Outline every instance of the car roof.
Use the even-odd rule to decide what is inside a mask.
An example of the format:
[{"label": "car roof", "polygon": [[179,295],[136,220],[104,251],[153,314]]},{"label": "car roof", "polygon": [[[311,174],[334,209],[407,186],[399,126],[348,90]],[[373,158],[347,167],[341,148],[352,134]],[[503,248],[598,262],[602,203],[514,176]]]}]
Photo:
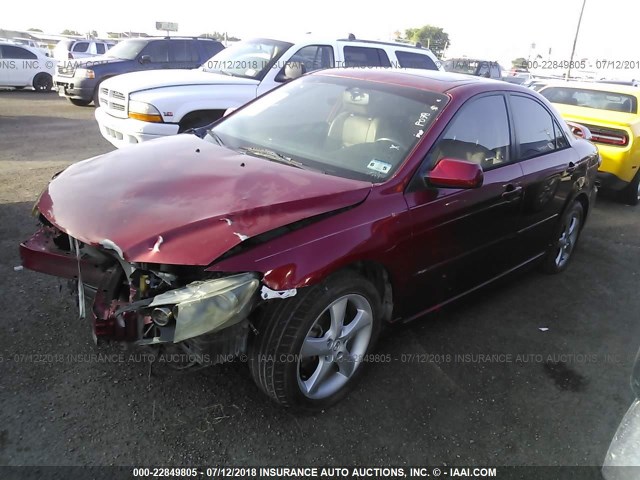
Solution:
[{"label": "car roof", "polygon": [[627,94],[632,95],[637,97],[640,96],[640,88],[634,86],[628,85],[609,83],[569,81],[556,80],[554,81],[549,81],[545,87],[545,89],[552,87],[566,87],[580,89],[593,90],[607,92]]},{"label": "car roof", "polygon": [[469,75],[423,69],[395,68],[349,68],[345,69],[330,69],[314,72],[309,75],[335,76],[380,82],[421,89],[444,94],[460,88],[476,88],[487,91],[498,90],[531,93],[531,89],[501,81]]},{"label": "car roof", "polygon": [[325,35],[325,36],[310,33],[294,36],[272,37],[256,37],[248,38],[247,41],[256,40],[268,40],[288,42],[293,44],[306,43],[319,43],[319,44],[336,41],[337,42],[353,44],[381,45],[420,51],[432,53],[431,50],[423,46],[416,46],[415,44],[389,41],[374,40],[357,38],[335,38]]}]

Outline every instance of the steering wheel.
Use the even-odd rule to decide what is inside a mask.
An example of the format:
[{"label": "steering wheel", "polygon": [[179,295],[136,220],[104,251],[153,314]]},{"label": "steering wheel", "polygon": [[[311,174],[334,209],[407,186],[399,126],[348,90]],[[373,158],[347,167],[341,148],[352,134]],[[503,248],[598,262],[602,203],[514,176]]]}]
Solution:
[{"label": "steering wheel", "polygon": [[[376,144],[378,142],[388,142],[397,146],[398,147],[397,150],[405,150],[407,149],[405,145],[397,140],[393,138],[387,137],[382,137],[375,140]],[[391,145],[390,149],[396,150],[396,148],[394,148]]]}]

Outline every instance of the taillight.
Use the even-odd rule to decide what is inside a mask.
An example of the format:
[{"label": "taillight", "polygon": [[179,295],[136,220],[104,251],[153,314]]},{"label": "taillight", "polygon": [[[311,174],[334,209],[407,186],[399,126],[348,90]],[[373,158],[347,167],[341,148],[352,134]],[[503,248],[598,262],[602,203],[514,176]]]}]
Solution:
[{"label": "taillight", "polygon": [[607,144],[619,146],[624,146],[628,145],[629,138],[625,133],[615,134],[608,134],[597,132],[592,132],[592,141],[594,142]]},{"label": "taillight", "polygon": [[623,147],[629,145],[629,136],[625,131],[616,129],[611,129],[597,126],[585,125],[590,131],[592,136],[591,141],[597,143]]}]

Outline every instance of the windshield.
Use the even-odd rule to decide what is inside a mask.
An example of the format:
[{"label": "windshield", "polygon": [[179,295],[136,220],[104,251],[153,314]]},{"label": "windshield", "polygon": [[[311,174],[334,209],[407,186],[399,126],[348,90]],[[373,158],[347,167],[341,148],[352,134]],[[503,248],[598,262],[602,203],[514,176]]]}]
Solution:
[{"label": "windshield", "polygon": [[268,71],[272,68],[279,68],[276,61],[293,45],[290,43],[265,39],[255,39],[238,43],[221,51],[203,64],[202,69],[208,72],[221,73],[232,76],[262,80]]},{"label": "windshield", "polygon": [[147,40],[129,39],[131,40],[126,40],[119,43],[108,50],[107,56],[115,58],[125,59],[132,60],[136,58],[143,48],[147,45],[149,41]]},{"label": "windshield", "polygon": [[612,92],[576,88],[566,87],[550,87],[539,92],[552,103],[571,105],[589,108],[628,113],[637,113],[637,100],[635,96]]},{"label": "windshield", "polygon": [[385,181],[396,171],[419,140],[427,131],[447,101],[446,95],[404,87],[355,79],[337,78],[317,75],[303,78],[288,84],[258,99],[213,127],[205,138],[235,150],[270,160],[319,171],[333,175],[377,183]]}]

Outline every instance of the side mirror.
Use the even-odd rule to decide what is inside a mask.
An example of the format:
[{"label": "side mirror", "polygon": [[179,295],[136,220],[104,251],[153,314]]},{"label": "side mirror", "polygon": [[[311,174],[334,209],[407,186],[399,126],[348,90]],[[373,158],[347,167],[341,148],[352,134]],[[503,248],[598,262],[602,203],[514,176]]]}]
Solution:
[{"label": "side mirror", "polygon": [[139,59],[139,63],[144,64],[151,63],[151,56],[149,55],[142,55]]},{"label": "side mirror", "polygon": [[305,68],[303,62],[293,62],[291,61],[286,63],[283,69],[277,75],[274,80],[278,82],[284,82],[292,80],[297,78],[301,76],[305,73]]},{"label": "side mirror", "polygon": [[480,187],[483,182],[483,171],[479,164],[473,162],[445,157],[440,160],[431,171],[426,174],[425,179],[428,184],[435,187],[448,188],[470,189]]}]

